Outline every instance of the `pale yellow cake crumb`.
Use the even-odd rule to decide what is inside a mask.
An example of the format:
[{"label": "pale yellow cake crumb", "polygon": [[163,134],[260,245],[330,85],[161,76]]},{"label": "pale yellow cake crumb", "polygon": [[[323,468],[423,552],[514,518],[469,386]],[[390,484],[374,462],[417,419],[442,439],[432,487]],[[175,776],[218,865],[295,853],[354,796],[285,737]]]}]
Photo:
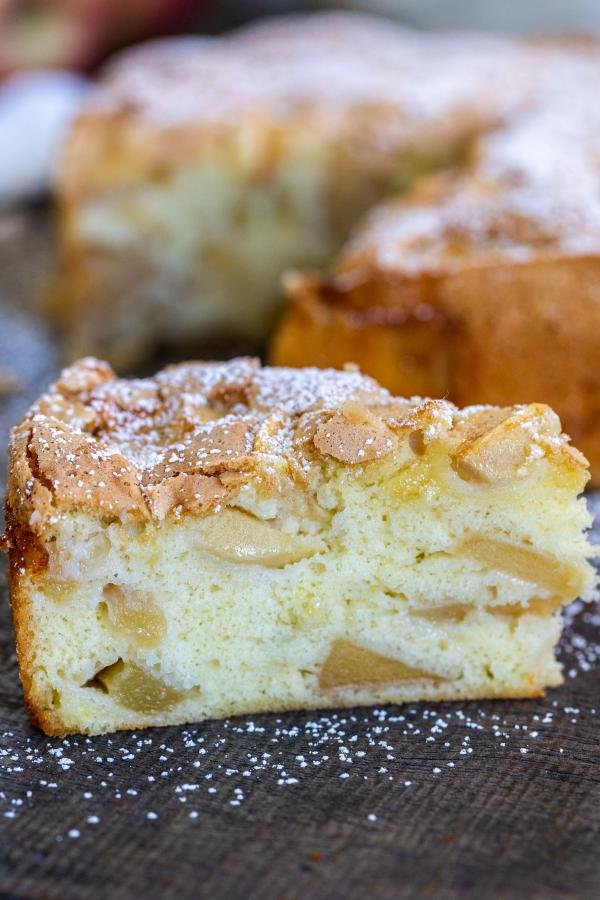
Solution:
[{"label": "pale yellow cake crumb", "polygon": [[562,679],[553,651],[561,630],[560,607],[578,596],[591,597],[593,574],[585,531],[591,520],[580,494],[587,479],[586,461],[569,443],[548,406],[458,409],[445,401],[396,398],[356,371],[269,369],[251,360],[181,364],[145,380],[118,380],[107,365],[87,358],[66,371],[12,432],[7,510],[12,600],[21,677],[30,711],[46,733],[101,732],[260,711],[435,699],[536,696]]}]

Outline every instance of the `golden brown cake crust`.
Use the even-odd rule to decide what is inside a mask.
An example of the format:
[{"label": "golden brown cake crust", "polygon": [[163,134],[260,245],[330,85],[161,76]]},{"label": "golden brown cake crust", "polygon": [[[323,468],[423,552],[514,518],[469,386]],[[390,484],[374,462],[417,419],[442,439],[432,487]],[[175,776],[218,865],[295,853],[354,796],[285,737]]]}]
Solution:
[{"label": "golden brown cake crust", "polygon": [[292,300],[272,347],[271,362],[281,365],[339,366],[351,360],[395,393],[445,396],[459,405],[474,403],[499,405],[540,400],[553,406],[567,431],[589,459],[595,484],[600,478],[600,378],[595,362],[599,352],[600,306],[597,293],[600,276],[600,256],[581,256],[572,258],[560,256],[512,264],[474,265],[449,274],[420,273],[412,278],[400,272],[363,271],[364,280],[335,275],[328,280],[307,276],[293,281]]},{"label": "golden brown cake crust", "polygon": [[[407,400],[391,396],[374,381],[355,370],[285,369],[262,367],[256,360],[243,358],[224,363],[188,363],[169,367],[150,379],[118,379],[107,364],[87,357],[68,369],[13,430],[9,453],[8,522],[13,548],[27,567],[44,563],[34,539],[64,511],[86,511],[109,517],[134,516],[161,519],[170,514],[207,514],[251,480],[271,492],[291,483],[310,484],[325,463],[360,467],[398,453],[418,453],[423,442],[441,438],[449,447],[457,466],[471,469],[467,477],[486,480],[512,476],[531,459],[558,453],[566,465],[584,478],[586,460],[568,444],[555,414],[542,404],[504,409],[480,407],[460,410],[444,400]],[[499,453],[492,452],[492,469],[487,460],[490,443]]]}]

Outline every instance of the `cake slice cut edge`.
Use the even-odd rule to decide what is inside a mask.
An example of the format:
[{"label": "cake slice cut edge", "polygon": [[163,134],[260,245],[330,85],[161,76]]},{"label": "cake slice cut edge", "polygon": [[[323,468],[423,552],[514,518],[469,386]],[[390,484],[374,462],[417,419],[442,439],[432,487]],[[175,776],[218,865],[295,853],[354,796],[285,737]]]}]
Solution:
[{"label": "cake slice cut edge", "polygon": [[561,631],[560,609],[575,598],[592,599],[595,580],[586,532],[592,521],[581,493],[587,480],[587,463],[561,431],[559,419],[547,405],[458,408],[443,400],[397,399],[358,371],[262,368],[255,360],[180,364],[147,379],[119,380],[107,364],[87,358],[68,369],[13,430],[10,447],[6,542],[10,555],[10,589],[21,679],[30,713],[46,734],[98,733],[261,712],[406,702],[539,696],[562,680],[554,650]]}]

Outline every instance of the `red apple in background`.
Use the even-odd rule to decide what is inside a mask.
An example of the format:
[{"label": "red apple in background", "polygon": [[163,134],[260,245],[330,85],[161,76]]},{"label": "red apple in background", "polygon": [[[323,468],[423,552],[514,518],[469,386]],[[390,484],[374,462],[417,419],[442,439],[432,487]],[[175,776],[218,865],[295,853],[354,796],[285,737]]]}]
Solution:
[{"label": "red apple in background", "polygon": [[172,32],[183,25],[188,14],[204,5],[203,0],[0,0],[0,78],[17,71],[34,68],[67,68],[85,70],[92,68],[114,49],[141,38]]}]

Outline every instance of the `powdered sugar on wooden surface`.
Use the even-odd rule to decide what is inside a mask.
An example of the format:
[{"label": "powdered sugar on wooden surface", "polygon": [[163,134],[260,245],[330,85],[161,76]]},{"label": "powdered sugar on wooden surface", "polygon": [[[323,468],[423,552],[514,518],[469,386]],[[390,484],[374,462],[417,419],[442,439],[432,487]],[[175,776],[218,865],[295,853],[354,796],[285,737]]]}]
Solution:
[{"label": "powdered sugar on wooden surface", "polygon": [[[476,778],[482,767],[498,768],[505,764],[526,784],[533,766],[559,772],[579,749],[580,728],[597,720],[600,707],[594,687],[600,671],[600,607],[576,602],[565,611],[566,625],[558,652],[564,666],[565,686],[549,691],[546,699],[536,700],[428,704],[280,715],[259,715],[215,722],[98,737],[75,736],[64,739],[49,739],[29,724],[22,702],[5,604],[0,680],[6,702],[0,710],[0,828],[8,838],[11,828],[46,815],[48,808],[68,808],[70,814],[57,816],[52,838],[55,843],[76,841],[97,830],[108,834],[118,806],[138,828],[166,828],[175,821],[190,828],[211,822],[215,816],[232,815],[249,805],[252,816],[260,816],[267,797],[277,807],[277,794],[292,791],[298,802],[317,785],[334,784],[339,804],[351,803],[356,796],[366,827],[380,828],[405,791],[415,792],[425,800],[438,782]],[[596,517],[593,540],[600,540],[600,493],[589,495],[590,506]]]},{"label": "powdered sugar on wooden surface", "polygon": [[[50,802],[59,803],[68,796],[73,807],[72,818],[56,827],[56,842],[76,840],[85,832],[98,826],[108,829],[116,804],[125,805],[141,827],[160,826],[167,815],[193,824],[209,821],[217,809],[232,809],[259,802],[259,797],[284,791],[303,792],[314,780],[335,779],[341,791],[357,792],[359,784],[372,784],[373,809],[360,788],[367,821],[374,824],[385,811],[387,792],[430,791],[432,780],[468,778],[470,772],[504,757],[517,769],[533,757],[545,759],[546,766],[560,765],[560,756],[576,748],[579,718],[596,719],[600,708],[589,704],[589,691],[584,702],[578,699],[581,680],[595,677],[600,669],[600,611],[575,603],[566,614],[567,626],[560,648],[567,684],[540,701],[424,704],[396,707],[247,717],[178,728],[159,729],[92,738],[80,736],[50,740],[28,725],[24,710],[10,715],[13,724],[0,734],[0,816],[7,822],[34,816]],[[16,670],[12,662],[9,681],[18,693]]]}]

